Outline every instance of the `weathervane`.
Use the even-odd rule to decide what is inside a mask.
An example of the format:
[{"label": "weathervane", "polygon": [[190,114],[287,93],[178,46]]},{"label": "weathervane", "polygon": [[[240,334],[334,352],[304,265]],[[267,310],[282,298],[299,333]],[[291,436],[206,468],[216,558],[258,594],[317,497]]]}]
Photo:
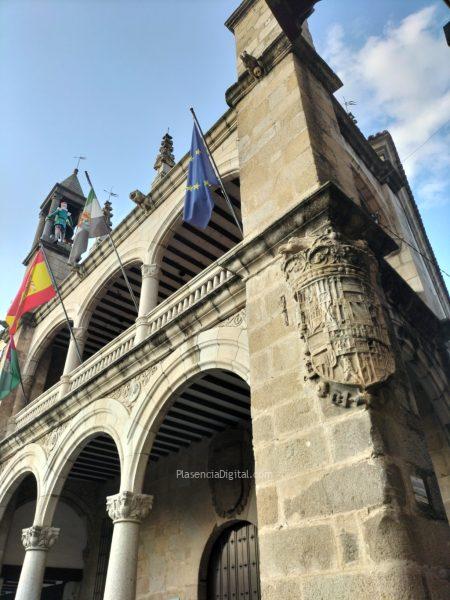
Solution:
[{"label": "weathervane", "polygon": [[112,200],[111,199],[111,197],[118,197],[119,195],[115,193],[113,193],[113,189],[112,186],[110,190],[108,190],[104,189],[104,192],[108,193],[108,201]]},{"label": "weathervane", "polygon": [[81,156],[75,156],[72,158],[77,159],[76,171],[77,170],[78,172],[80,161],[83,160],[84,160],[88,157],[83,156],[79,155]]},{"label": "weathervane", "polygon": [[348,109],[349,106],[354,106],[357,104],[356,102],[352,100],[349,100],[347,101],[344,96],[343,98],[344,104],[347,113],[351,112]]},{"label": "weathervane", "polygon": [[348,115],[355,124],[357,123],[357,120],[353,114],[349,109],[350,106],[354,106],[357,104],[356,102],[352,100],[349,100],[347,101],[344,96],[343,98],[345,109]]}]

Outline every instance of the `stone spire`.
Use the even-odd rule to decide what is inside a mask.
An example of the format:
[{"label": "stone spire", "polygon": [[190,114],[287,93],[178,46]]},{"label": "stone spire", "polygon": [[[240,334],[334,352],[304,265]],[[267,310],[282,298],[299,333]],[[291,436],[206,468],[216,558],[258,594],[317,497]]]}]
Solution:
[{"label": "stone spire", "polygon": [[157,171],[157,175],[153,183],[154,184],[160,180],[172,169],[175,164],[175,160],[173,152],[173,139],[168,132],[163,136],[159,152],[154,165],[154,169]]},{"label": "stone spire", "polygon": [[112,222],[113,212],[112,205],[111,201],[107,200],[104,204],[103,208],[103,212],[105,219],[106,222],[109,228],[112,229]]}]

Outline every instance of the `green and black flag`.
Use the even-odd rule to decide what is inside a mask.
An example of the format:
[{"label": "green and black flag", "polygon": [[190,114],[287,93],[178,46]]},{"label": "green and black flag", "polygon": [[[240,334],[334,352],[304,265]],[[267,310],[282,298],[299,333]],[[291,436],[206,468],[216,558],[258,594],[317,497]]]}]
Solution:
[{"label": "green and black flag", "polygon": [[83,211],[80,216],[78,223],[77,230],[73,243],[69,258],[69,263],[74,266],[80,259],[82,254],[87,250],[89,238],[94,238],[107,235],[110,231],[105,219],[103,212],[93,189],[91,188]]},{"label": "green and black flag", "polygon": [[7,396],[21,383],[21,378],[17,352],[14,343],[13,337],[11,335],[6,351],[4,363],[0,375],[0,400],[4,399]]}]

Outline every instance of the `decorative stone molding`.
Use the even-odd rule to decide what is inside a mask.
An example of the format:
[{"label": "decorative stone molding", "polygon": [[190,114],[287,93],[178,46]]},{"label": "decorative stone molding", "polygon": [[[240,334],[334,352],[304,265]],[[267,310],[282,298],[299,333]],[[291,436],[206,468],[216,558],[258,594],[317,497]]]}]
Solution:
[{"label": "decorative stone molding", "polygon": [[142,494],[137,494],[126,491],[115,495],[107,497],[106,504],[107,512],[114,523],[128,521],[139,523],[147,516],[152,507],[153,500],[153,496]]},{"label": "decorative stone molding", "polygon": [[319,379],[319,396],[330,396],[334,403],[348,406],[353,403],[369,405],[371,398],[370,390],[394,373],[395,364],[381,304],[375,287],[376,259],[365,241],[345,239],[340,233],[328,226],[311,236],[292,238],[280,247],[279,252],[284,258],[282,268],[299,306],[300,332],[306,346],[308,378]]},{"label": "decorative stone molding", "polygon": [[153,366],[139,374],[128,382],[115,390],[110,395],[111,397],[122,402],[127,409],[130,410],[137,399],[143,387],[145,387],[157,370],[157,365],[153,365]]},{"label": "decorative stone molding", "polygon": [[67,423],[58,426],[51,431],[45,438],[44,447],[48,454],[52,452],[56,446],[62,434],[67,427]]},{"label": "decorative stone molding", "polygon": [[218,327],[241,327],[245,330],[247,328],[246,317],[246,309],[244,308],[232,315],[223,321],[219,323]]},{"label": "decorative stone molding", "polygon": [[22,542],[26,551],[31,550],[37,550],[48,551],[55,543],[59,535],[60,530],[59,528],[49,527],[33,526],[22,530]]}]

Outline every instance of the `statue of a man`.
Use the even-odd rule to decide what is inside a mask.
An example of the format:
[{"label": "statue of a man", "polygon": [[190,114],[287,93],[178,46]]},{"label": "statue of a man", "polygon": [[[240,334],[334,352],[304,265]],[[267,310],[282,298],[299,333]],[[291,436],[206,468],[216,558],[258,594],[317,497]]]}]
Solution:
[{"label": "statue of a man", "polygon": [[64,242],[65,239],[66,228],[68,224],[72,229],[73,225],[71,217],[71,213],[68,211],[66,202],[61,202],[60,207],[58,207],[51,213],[47,216],[47,220],[54,220],[54,233],[55,237],[58,242]]}]

